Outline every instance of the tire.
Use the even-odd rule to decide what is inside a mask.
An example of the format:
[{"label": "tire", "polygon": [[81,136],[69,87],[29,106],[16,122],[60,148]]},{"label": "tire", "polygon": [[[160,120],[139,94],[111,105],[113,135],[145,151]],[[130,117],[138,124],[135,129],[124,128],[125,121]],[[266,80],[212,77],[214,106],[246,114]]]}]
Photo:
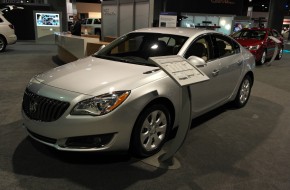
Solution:
[{"label": "tire", "polygon": [[282,46],[279,50],[279,51],[275,59],[278,60],[280,60],[282,58],[283,54],[283,49]]},{"label": "tire", "polygon": [[267,53],[266,50],[264,50],[261,58],[259,62],[258,62],[260,65],[264,65],[266,61],[266,57]]},{"label": "tire", "polygon": [[134,127],[131,138],[131,144],[130,149],[133,154],[138,157],[148,157],[153,155],[160,151],[160,150],[166,141],[169,135],[171,128],[171,117],[170,112],[167,107],[161,104],[155,104],[146,108],[142,111],[137,120]]},{"label": "tire", "polygon": [[2,37],[0,35],[0,52],[1,52],[5,51],[6,47],[7,43],[6,45],[6,40]]},{"label": "tire", "polygon": [[252,85],[253,83],[252,78],[248,75],[246,75],[243,79],[240,85],[238,92],[234,101],[233,102],[234,107],[239,108],[240,108],[244,107],[247,103],[250,97]]}]

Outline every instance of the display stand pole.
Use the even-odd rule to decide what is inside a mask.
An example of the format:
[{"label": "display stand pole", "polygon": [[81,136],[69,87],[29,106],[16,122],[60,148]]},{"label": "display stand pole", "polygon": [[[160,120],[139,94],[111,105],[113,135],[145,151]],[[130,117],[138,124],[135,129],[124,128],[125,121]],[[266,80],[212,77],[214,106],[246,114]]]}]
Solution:
[{"label": "display stand pole", "polygon": [[191,123],[191,102],[189,86],[183,86],[182,89],[182,108],[180,114],[180,121],[176,136],[173,140],[172,144],[170,145],[169,150],[158,158],[160,165],[164,167],[169,167],[179,163],[173,163],[177,160],[173,158],[175,154],[180,148],[184,142],[189,129],[190,129]]},{"label": "display stand pole", "polygon": [[176,169],[180,167],[179,161],[174,157],[175,153],[179,150],[184,142],[189,129],[191,125],[191,102],[190,85],[208,80],[210,79],[200,70],[193,64],[205,63],[202,59],[198,57],[193,57],[190,62],[182,57],[178,55],[173,55],[171,56],[152,57],[148,59],[157,65],[171,78],[175,81],[180,88],[181,96],[181,106],[179,118],[179,126],[175,138],[170,142],[172,143],[167,142],[169,145],[168,152],[163,150],[156,154],[142,161],[146,163],[157,167],[169,169]]},{"label": "display stand pole", "polygon": [[280,43],[282,42],[278,39],[272,36],[269,36],[269,38],[275,42],[275,49],[273,55],[271,59],[267,65],[270,66],[271,65],[271,61],[272,63],[275,59],[278,53],[278,43]]}]

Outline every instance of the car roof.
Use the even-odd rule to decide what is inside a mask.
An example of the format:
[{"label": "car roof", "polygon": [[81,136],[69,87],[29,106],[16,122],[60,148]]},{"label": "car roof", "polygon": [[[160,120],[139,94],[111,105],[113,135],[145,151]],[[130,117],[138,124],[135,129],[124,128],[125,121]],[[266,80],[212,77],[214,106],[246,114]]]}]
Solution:
[{"label": "car roof", "polygon": [[[171,27],[154,27],[150,28],[147,28],[139,29],[132,32],[153,33],[160,33],[165,34],[178,35],[182,36],[191,37],[199,33],[218,33],[213,30],[209,30],[197,28],[189,28]],[[221,34],[220,32],[219,34]]]}]

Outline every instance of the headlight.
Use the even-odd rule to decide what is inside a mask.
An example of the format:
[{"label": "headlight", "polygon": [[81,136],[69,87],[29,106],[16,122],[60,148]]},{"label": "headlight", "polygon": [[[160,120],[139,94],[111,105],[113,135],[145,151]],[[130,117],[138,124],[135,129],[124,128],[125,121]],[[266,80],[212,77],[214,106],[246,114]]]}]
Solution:
[{"label": "headlight", "polygon": [[256,45],[254,46],[249,46],[248,49],[251,50],[258,50],[260,46],[261,45]]},{"label": "headlight", "polygon": [[129,95],[131,91],[119,91],[111,93],[110,93],[94,97],[80,102],[75,106],[71,112],[71,115],[90,115],[97,116],[106,114],[112,111],[116,108],[123,102],[124,102]]}]

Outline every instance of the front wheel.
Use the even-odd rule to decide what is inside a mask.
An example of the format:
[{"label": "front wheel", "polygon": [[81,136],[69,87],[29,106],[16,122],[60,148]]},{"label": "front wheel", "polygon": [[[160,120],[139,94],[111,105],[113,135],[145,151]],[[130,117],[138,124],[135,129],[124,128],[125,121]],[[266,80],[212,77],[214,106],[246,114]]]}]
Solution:
[{"label": "front wheel", "polygon": [[171,118],[170,113],[167,107],[161,104],[154,104],[154,105],[147,107],[139,116],[134,127],[131,139],[131,150],[136,156],[141,157],[147,157],[151,156],[160,151],[168,136],[169,132],[171,128]]},{"label": "front wheel", "polygon": [[252,81],[251,77],[248,75],[246,75],[242,81],[239,88],[238,92],[234,101],[233,102],[235,107],[239,108],[244,107],[247,103],[249,99],[251,91],[252,85],[253,84]]},{"label": "front wheel", "polygon": [[0,52],[6,51],[5,50],[6,46],[6,42],[4,38],[0,36]]}]

